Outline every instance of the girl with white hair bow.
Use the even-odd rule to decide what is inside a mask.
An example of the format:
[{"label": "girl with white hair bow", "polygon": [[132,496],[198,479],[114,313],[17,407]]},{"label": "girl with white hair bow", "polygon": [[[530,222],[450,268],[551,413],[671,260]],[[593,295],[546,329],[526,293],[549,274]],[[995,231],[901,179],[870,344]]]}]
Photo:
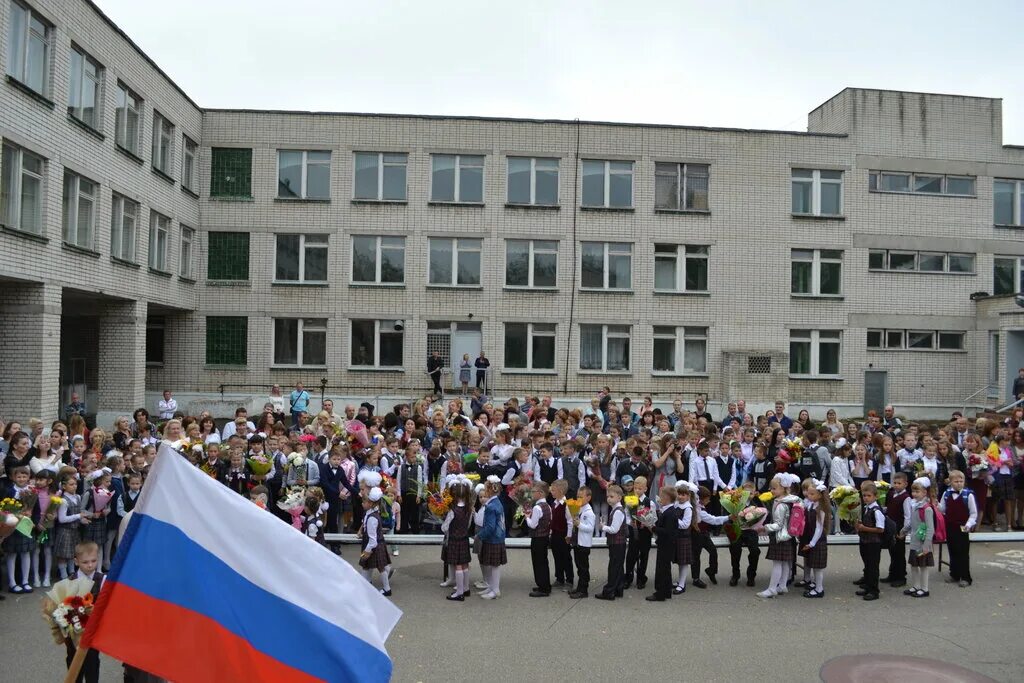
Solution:
[{"label": "girl with white hair bow", "polygon": [[911,486],[912,501],[910,514],[906,518],[904,527],[899,533],[900,537],[909,536],[909,555],[908,564],[911,568],[911,587],[904,591],[904,595],[917,598],[929,597],[929,573],[934,564],[933,546],[935,527],[935,510],[931,479],[925,475],[914,480]]},{"label": "girl with white hair bow", "polygon": [[795,539],[789,534],[789,523],[793,507],[800,504],[800,499],[792,493],[793,489],[800,481],[797,475],[787,472],[783,472],[775,475],[771,483],[770,491],[774,497],[771,515],[772,522],[763,526],[769,535],[769,543],[766,558],[772,562],[772,571],[768,587],[756,595],[763,598],[773,598],[780,594],[788,592],[787,585],[795,559],[796,549]]}]

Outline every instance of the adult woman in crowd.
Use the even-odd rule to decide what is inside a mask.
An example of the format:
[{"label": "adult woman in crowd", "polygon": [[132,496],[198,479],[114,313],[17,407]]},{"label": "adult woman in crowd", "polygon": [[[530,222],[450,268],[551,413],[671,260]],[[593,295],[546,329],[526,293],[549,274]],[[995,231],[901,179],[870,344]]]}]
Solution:
[{"label": "adult woman in crowd", "polygon": [[129,417],[125,416],[120,416],[114,420],[113,429],[113,442],[116,449],[125,452],[132,438],[132,436]]},{"label": "adult woman in crowd", "polygon": [[200,437],[206,445],[214,443],[221,443],[221,438],[220,433],[212,416],[207,415],[200,418],[199,423],[199,433]]},{"label": "adult woman in crowd", "polygon": [[[133,438],[138,438],[144,429],[148,429],[151,436],[156,436],[156,431],[155,427],[151,421],[148,411],[144,408],[137,408],[133,414],[133,420],[131,432]],[[69,428],[73,427],[69,422]],[[73,432],[68,436],[74,436]]]},{"label": "adult woman in crowd", "polygon": [[826,413],[826,419],[823,425],[826,428],[835,436],[843,436],[845,429],[843,423],[838,421],[836,411],[832,409],[828,409]]}]

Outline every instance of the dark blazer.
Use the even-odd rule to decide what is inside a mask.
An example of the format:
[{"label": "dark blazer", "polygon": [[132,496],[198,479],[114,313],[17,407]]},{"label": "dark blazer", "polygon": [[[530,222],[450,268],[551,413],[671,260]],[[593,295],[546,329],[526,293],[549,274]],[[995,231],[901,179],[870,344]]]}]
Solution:
[{"label": "dark blazer", "polygon": [[678,531],[678,524],[682,510],[674,505],[661,513],[653,529],[656,539],[656,543],[658,547],[672,547],[676,542]]}]

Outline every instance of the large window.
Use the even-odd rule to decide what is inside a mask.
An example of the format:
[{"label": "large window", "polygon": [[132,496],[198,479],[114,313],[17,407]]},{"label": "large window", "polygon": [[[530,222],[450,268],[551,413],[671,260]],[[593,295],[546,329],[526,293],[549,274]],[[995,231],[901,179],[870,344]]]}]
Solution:
[{"label": "large window", "polygon": [[433,154],[432,162],[431,202],[483,203],[483,183],[484,155],[465,155]]},{"label": "large window", "polygon": [[52,27],[42,17],[20,2],[12,1],[10,5],[11,12],[8,39],[8,55],[7,66],[8,74],[41,95],[46,95],[49,88],[49,73],[51,54]]},{"label": "large window", "polygon": [[580,361],[579,366],[581,370],[616,371],[628,371],[630,367],[630,326],[623,325],[581,324],[580,329]]},{"label": "large window", "polygon": [[252,150],[243,148],[211,148],[211,165],[210,196],[228,198],[251,198],[251,180]]},{"label": "large window", "polygon": [[1024,227],[1024,180],[1011,180],[995,179],[994,184],[994,221],[995,225]]},{"label": "large window", "polygon": [[818,296],[837,296],[841,294],[842,251],[834,250],[814,250],[792,249],[791,254],[791,293],[799,295]]},{"label": "large window", "polygon": [[665,244],[656,244],[654,248],[655,252],[655,291],[666,292],[708,292],[708,247],[704,246]]},{"label": "large window", "polygon": [[508,157],[507,186],[507,202],[511,204],[546,206],[558,206],[559,158]]},{"label": "large window", "polygon": [[792,169],[792,213],[796,215],[831,216],[838,216],[842,214],[842,171],[801,169]]},{"label": "large window", "polygon": [[582,206],[590,208],[632,208],[633,161],[583,160],[582,165]]},{"label": "large window", "polygon": [[397,320],[351,320],[351,366],[357,368],[401,368],[403,363],[403,342],[404,336],[402,327]]},{"label": "large window", "polygon": [[956,331],[869,329],[867,333],[867,349],[874,350],[949,351],[964,351],[965,332]]},{"label": "large window", "polygon": [[656,373],[681,374],[702,374],[707,372],[707,327],[687,327],[653,326],[653,359],[652,370]]},{"label": "large window", "polygon": [[159,367],[164,365],[165,345],[166,319],[162,316],[149,316],[147,319],[145,360],[146,366],[152,366]]},{"label": "large window", "polygon": [[115,122],[115,141],[117,145],[134,155],[138,156],[140,152],[140,143],[142,99],[121,82],[117,84],[116,99]]},{"label": "large window", "polygon": [[292,199],[317,199],[324,200],[330,198],[330,169],[331,155],[330,151],[278,150],[278,197]]},{"label": "large window", "polygon": [[249,260],[250,234],[246,232],[217,232],[208,232],[208,246],[207,255],[208,263],[207,280],[244,281],[249,280]]},{"label": "large window", "polygon": [[112,196],[111,237],[111,254],[115,257],[130,262],[136,262],[136,246],[140,204],[115,193]]},{"label": "large window", "polygon": [[149,243],[149,266],[157,271],[167,272],[168,247],[170,230],[170,219],[152,210],[150,220]]},{"label": "large window", "polygon": [[88,249],[94,249],[95,222],[97,207],[97,195],[98,185],[92,181],[65,169],[63,199],[63,233],[65,242]]},{"label": "large window", "polygon": [[869,191],[874,192],[908,193],[923,194],[941,194],[963,196],[974,196],[976,178],[968,176],[953,176],[936,174],[870,171],[869,176]]},{"label": "large window", "polygon": [[709,207],[708,202],[709,166],[704,164],[670,163],[655,163],[655,208],[663,210],[689,211],[707,211]]},{"label": "large window", "polygon": [[196,167],[197,143],[192,140],[187,136],[183,136],[182,145],[182,159],[181,182],[182,187],[190,191],[195,192],[197,187],[196,182]]},{"label": "large window", "polygon": [[182,225],[180,228],[181,235],[180,244],[180,253],[179,276],[184,279],[194,279],[193,258],[193,249],[195,238],[195,229]]},{"label": "large window", "polygon": [[276,236],[275,269],[275,282],[307,283],[323,283],[327,281],[328,235],[308,235],[284,234]]},{"label": "large window", "polygon": [[582,242],[582,271],[581,287],[589,289],[606,289],[629,290],[631,286],[631,257],[632,245],[628,243]]},{"label": "large window", "polygon": [[358,200],[383,201],[405,201],[407,196],[407,174],[408,154],[401,153],[356,152],[355,160],[354,198]]},{"label": "large window", "polygon": [[837,377],[840,373],[841,331],[807,330],[790,330],[790,374],[795,376],[816,377]]},{"label": "large window", "polygon": [[506,243],[506,272],[505,285],[509,287],[556,288],[558,242],[545,240],[516,240],[508,239]]},{"label": "large window", "polygon": [[365,236],[355,235],[352,239],[352,283],[387,284],[404,284],[405,237]]},{"label": "large window", "polygon": [[236,317],[206,316],[206,347],[205,360],[206,364],[217,365],[246,366],[247,362],[247,317]]},{"label": "large window", "polygon": [[96,61],[83,51],[72,44],[70,55],[70,66],[68,100],[68,113],[91,128],[98,129],[102,114],[99,110],[101,99],[100,89],[103,69]]},{"label": "large window", "polygon": [[961,274],[973,274],[975,270],[975,255],[963,253],[925,252],[898,250],[869,250],[869,270],[875,270],[903,272],[942,273]]},{"label": "large window", "polygon": [[429,284],[445,286],[479,286],[481,281],[481,251],[482,239],[429,238]]},{"label": "large window", "polygon": [[1015,293],[1024,291],[1024,259],[1017,257],[994,257],[993,282],[994,294],[998,295]]},{"label": "large window", "polygon": [[42,234],[42,197],[43,159],[20,148],[4,142],[2,146],[2,165],[0,179],[0,223],[16,229],[35,234]]},{"label": "large window", "polygon": [[505,323],[504,340],[504,364],[506,369],[528,371],[553,371],[555,367],[555,339],[556,325],[552,323]]},{"label": "large window", "polygon": [[170,175],[173,149],[174,126],[162,115],[154,109],[152,139],[152,167],[165,175]]},{"label": "large window", "polygon": [[277,366],[326,366],[327,327],[326,319],[294,318],[275,318],[274,323],[274,335],[273,364]]}]

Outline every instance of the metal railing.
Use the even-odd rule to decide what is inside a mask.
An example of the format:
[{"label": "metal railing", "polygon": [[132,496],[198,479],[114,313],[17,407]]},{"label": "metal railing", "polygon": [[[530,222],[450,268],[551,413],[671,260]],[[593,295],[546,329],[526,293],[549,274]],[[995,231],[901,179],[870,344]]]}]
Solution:
[{"label": "metal railing", "polygon": [[981,394],[987,391],[994,386],[998,386],[994,383],[988,383],[973,393],[966,397],[963,401],[964,405],[963,412],[966,414],[968,406],[970,401]]},{"label": "metal railing", "polygon": [[1024,403],[1024,397],[1001,407],[997,407],[994,412],[1001,413],[1015,408]]}]

